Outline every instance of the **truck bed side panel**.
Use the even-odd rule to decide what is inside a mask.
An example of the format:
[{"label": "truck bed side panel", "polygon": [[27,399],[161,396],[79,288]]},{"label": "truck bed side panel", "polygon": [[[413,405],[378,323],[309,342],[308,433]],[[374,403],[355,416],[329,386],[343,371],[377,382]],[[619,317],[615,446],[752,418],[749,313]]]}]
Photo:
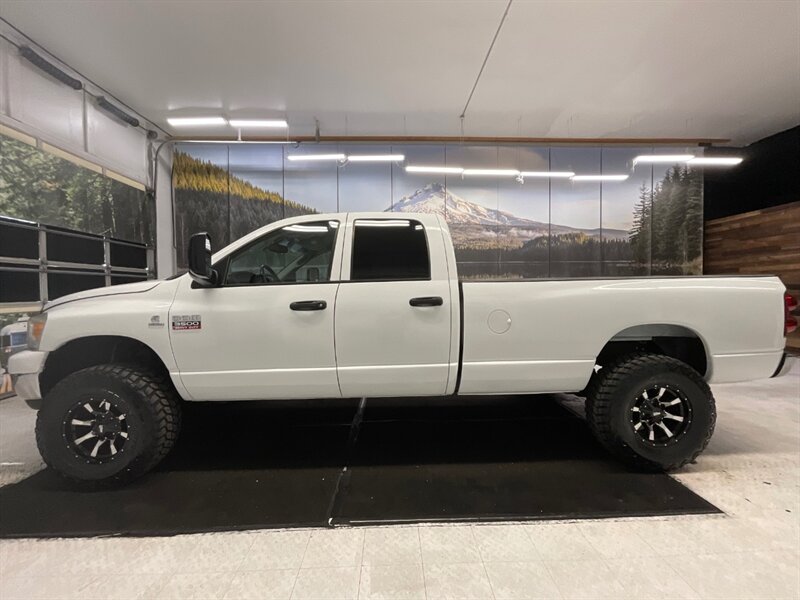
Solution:
[{"label": "truck bed side panel", "polygon": [[784,285],[775,277],[699,277],[590,280],[479,282],[463,282],[464,348],[460,394],[578,391],[584,388],[590,378],[596,358],[607,342],[628,328],[645,325],[677,325],[695,332],[705,346],[709,367],[705,378],[717,383],[770,377],[780,360],[784,348],[782,308]]}]

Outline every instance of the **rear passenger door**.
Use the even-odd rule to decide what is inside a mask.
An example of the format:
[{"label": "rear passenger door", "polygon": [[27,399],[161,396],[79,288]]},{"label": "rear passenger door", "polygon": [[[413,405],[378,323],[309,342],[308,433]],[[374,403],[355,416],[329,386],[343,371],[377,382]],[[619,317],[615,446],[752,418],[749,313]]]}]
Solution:
[{"label": "rear passenger door", "polygon": [[342,281],[337,295],[335,317],[335,339],[338,377],[341,391],[344,397],[383,396],[441,395],[445,393],[452,353],[457,354],[457,349],[451,348],[451,314],[453,301],[448,276],[442,233],[435,218],[424,223],[414,219],[392,218],[362,218],[350,216],[346,229]]}]

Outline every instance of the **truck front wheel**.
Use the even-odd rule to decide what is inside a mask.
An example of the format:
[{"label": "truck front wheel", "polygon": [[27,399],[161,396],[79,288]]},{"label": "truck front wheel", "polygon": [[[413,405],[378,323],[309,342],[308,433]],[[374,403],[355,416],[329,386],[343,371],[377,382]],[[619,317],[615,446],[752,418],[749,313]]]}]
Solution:
[{"label": "truck front wheel", "polygon": [[715,402],[709,386],[697,372],[682,361],[666,356],[650,354],[637,354],[622,358],[600,370],[588,390],[586,409],[588,422],[595,436],[613,455],[638,468],[646,470],[674,470],[692,461],[706,448],[714,429],[716,418]]},{"label": "truck front wheel", "polygon": [[73,373],[62,380],[46,395],[38,414],[36,428],[37,445],[45,463],[68,480],[101,484],[125,483],[149,471],[169,452],[177,438],[180,425],[180,410],[179,399],[166,376],[140,370],[135,366],[110,364],[95,366]]}]

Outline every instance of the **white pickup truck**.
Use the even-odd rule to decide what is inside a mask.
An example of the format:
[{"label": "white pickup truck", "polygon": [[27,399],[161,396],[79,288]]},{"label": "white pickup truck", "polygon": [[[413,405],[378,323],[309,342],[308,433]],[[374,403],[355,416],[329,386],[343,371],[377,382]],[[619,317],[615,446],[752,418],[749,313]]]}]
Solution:
[{"label": "white pickup truck", "polygon": [[495,281],[459,281],[453,245],[445,221],[436,214],[349,213],[295,217],[264,226],[212,255],[207,234],[195,234],[190,245],[190,272],[177,278],[89,290],[54,300],[29,321],[29,350],[14,355],[9,363],[18,395],[39,410],[36,435],[45,462],[68,479],[120,483],[146,472],[167,454],[179,433],[181,402],[267,399],[571,393],[587,396],[587,417],[594,433],[610,452],[642,469],[674,469],[692,460],[705,448],[715,424],[715,403],[707,383],[749,380],[783,374],[790,366],[784,351],[786,330],[792,327],[791,300],[776,277],[677,277]]}]

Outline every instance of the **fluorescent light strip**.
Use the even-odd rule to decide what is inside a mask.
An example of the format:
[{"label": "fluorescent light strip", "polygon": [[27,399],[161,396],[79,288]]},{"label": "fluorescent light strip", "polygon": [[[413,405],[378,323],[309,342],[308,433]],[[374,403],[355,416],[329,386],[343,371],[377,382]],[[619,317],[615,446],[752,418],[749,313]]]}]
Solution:
[{"label": "fluorescent light strip", "polygon": [[288,124],[286,120],[280,119],[267,119],[263,120],[247,119],[230,119],[229,123],[232,127],[239,128],[287,128]]},{"label": "fluorescent light strip", "polygon": [[348,155],[346,159],[350,162],[400,162],[406,159],[403,154],[387,154],[385,155]]},{"label": "fluorescent light strip", "polygon": [[459,174],[463,173],[464,169],[460,167],[430,166],[423,166],[409,165],[405,167],[406,172],[413,173],[451,174]]},{"label": "fluorescent light strip", "polygon": [[635,157],[633,161],[634,166],[639,163],[648,163],[652,164],[659,163],[667,163],[686,162],[694,158],[694,155],[690,154],[676,154],[670,155],[666,154],[662,155],[652,154],[654,155],[640,155]]},{"label": "fluorescent light strip", "polygon": [[301,155],[303,154],[288,155],[287,159],[291,161],[311,161],[344,160],[347,156],[344,154],[337,153],[335,154],[313,154]]},{"label": "fluorescent light strip", "polygon": [[623,181],[628,179],[630,177],[628,175],[620,174],[610,174],[608,175],[574,175],[571,179],[574,181]]},{"label": "fluorescent light strip", "polygon": [[171,117],[167,118],[168,124],[175,127],[188,126],[213,126],[226,125],[227,121],[222,117],[216,116],[218,117]]},{"label": "fluorescent light strip", "polygon": [[465,176],[517,176],[521,173],[517,170],[511,169],[465,169],[461,172]]},{"label": "fluorescent light strip", "polygon": [[740,164],[744,159],[740,157],[697,157],[688,161],[689,166],[734,166]]},{"label": "fluorescent light strip", "polygon": [[573,177],[576,173],[569,171],[565,171],[561,172],[557,171],[524,171],[520,172],[521,177],[544,178],[569,178]]}]

